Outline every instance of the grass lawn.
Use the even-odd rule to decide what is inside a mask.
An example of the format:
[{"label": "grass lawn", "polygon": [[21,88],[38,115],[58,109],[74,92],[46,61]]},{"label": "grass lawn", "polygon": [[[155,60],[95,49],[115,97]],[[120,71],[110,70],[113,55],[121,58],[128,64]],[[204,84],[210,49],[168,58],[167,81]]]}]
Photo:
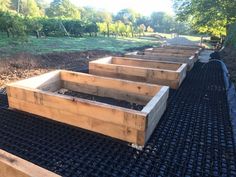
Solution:
[{"label": "grass lawn", "polygon": [[115,52],[125,52],[125,49],[136,47],[141,47],[147,45],[159,45],[159,42],[153,40],[134,38],[126,38],[116,37],[118,38],[110,37],[111,38],[105,37],[89,37],[79,38],[57,37],[52,37],[42,38],[38,39],[32,36],[28,38],[28,43],[18,44],[13,41],[16,39],[8,38],[4,35],[0,35],[0,57],[10,56],[17,53],[24,52],[35,54],[39,54],[55,52],[81,51],[97,49],[105,50]]},{"label": "grass lawn", "polygon": [[201,40],[201,36],[191,36],[185,35],[181,35],[181,37],[184,37],[191,41],[196,42],[200,42]]}]

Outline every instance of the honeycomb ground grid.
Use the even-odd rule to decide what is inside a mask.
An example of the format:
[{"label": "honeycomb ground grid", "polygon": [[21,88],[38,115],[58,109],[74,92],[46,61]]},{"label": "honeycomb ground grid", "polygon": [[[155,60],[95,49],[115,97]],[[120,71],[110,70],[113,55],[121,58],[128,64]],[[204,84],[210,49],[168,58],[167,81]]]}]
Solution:
[{"label": "honeycomb ground grid", "polygon": [[207,64],[196,63],[193,69],[188,74],[184,82],[178,90],[170,90],[170,95],[168,101],[168,106],[150,139],[143,150],[137,150],[120,141],[74,127],[55,122],[29,114],[4,108],[0,108],[0,148],[25,159],[47,169],[63,176],[73,177],[74,176],[140,176],[199,176],[236,176],[236,156],[234,139],[228,109],[228,105],[221,64],[217,62],[211,62]]}]

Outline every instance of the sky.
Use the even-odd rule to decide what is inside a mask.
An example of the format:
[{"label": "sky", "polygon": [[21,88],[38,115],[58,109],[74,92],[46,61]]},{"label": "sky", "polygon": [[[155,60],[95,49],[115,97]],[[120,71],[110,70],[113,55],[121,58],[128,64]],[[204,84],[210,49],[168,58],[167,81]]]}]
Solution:
[{"label": "sky", "polygon": [[[174,14],[172,6],[172,0],[70,0],[71,2],[77,6],[81,7],[87,6],[92,7],[98,9],[103,9],[113,13],[115,13],[122,9],[127,8],[131,8],[136,11],[144,15],[149,15],[154,11],[159,11],[166,12],[169,14]],[[51,1],[53,0],[49,0],[49,2]]]}]

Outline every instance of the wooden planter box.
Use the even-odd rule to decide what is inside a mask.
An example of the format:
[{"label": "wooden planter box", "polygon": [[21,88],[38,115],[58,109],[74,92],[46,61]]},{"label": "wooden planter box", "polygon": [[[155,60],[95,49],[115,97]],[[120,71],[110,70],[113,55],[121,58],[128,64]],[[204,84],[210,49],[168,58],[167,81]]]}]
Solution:
[{"label": "wooden planter box", "polygon": [[189,56],[178,56],[167,54],[164,55],[152,53],[151,52],[147,53],[149,52],[133,52],[125,54],[125,57],[131,58],[135,58],[151,60],[160,61],[173,62],[182,63],[186,63],[187,65],[187,69],[190,70],[192,69],[196,60],[197,59],[193,56],[187,57]]},{"label": "wooden planter box", "polygon": [[193,57],[194,62],[196,62],[198,60],[199,52],[197,50],[191,51],[191,50],[175,49],[159,48],[148,48],[150,49],[146,49],[144,52],[145,55],[155,55],[162,56],[166,57],[164,56],[173,57],[182,57],[186,58]]},{"label": "wooden planter box", "polygon": [[0,149],[0,176],[3,177],[60,177],[60,176],[54,173],[36,165],[32,163],[14,155],[5,151]]},{"label": "wooden planter box", "polygon": [[165,85],[169,86],[172,88],[177,89],[180,85],[184,79],[186,75],[187,65],[185,64],[169,62],[161,62],[150,60],[137,59],[121,57],[107,57],[100,59],[96,60],[89,63],[89,70],[90,74],[124,79],[141,82],[145,82],[154,84]]},{"label": "wooden planter box", "polygon": [[[144,146],[155,128],[166,107],[166,102],[168,97],[169,87],[149,84],[102,77],[82,73],[78,73],[69,71],[58,70],[28,79],[9,84],[7,87],[7,91],[9,103],[9,107],[19,110],[24,111],[45,117],[57,121],[79,127],[135,144],[135,145]],[[107,97],[139,104],[144,105],[143,109],[140,111],[134,110],[90,100],[59,94],[55,91],[64,88],[72,91],[104,97]]]},{"label": "wooden planter box", "polygon": [[189,57],[191,56],[195,56],[196,60],[197,59],[200,53],[199,50],[195,49],[187,49],[175,48],[171,48],[161,47],[163,48],[158,47],[160,48],[150,48],[145,50],[145,52],[150,53],[148,52],[155,53],[162,55],[166,55],[183,56]]},{"label": "wooden planter box", "polygon": [[189,50],[193,50],[197,51],[197,50],[201,52],[202,51],[204,50],[204,47],[198,46],[193,46],[179,45],[167,45],[163,46],[164,48],[173,49],[178,49]]}]

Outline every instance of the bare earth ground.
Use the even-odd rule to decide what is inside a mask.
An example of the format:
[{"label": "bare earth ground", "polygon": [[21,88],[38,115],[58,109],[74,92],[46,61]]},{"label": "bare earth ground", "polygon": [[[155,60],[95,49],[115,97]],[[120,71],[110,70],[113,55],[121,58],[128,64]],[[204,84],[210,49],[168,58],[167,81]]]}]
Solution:
[{"label": "bare earth ground", "polygon": [[193,41],[189,40],[187,37],[181,36],[180,37],[170,38],[172,39],[167,39],[166,42],[167,44],[176,45],[197,45],[201,42],[199,40]]},{"label": "bare earth ground", "polygon": [[236,50],[233,48],[225,48],[221,54],[221,56],[223,59],[223,60],[225,63],[230,73],[231,80],[234,84],[236,87]]},{"label": "bare earth ground", "polygon": [[8,83],[18,80],[41,74],[55,69],[69,69],[77,67],[81,67],[82,68],[88,66],[88,62],[95,59],[106,56],[113,55],[121,55],[121,53],[114,53],[108,51],[96,50],[91,51],[77,52],[58,52],[47,54],[38,55],[34,55],[26,53],[17,54],[9,58],[4,59],[0,60],[0,87],[4,87]]},{"label": "bare earth ground", "polygon": [[[109,55],[118,56],[122,56],[122,53],[118,52],[114,52],[102,50],[89,50],[91,51],[69,52],[55,52],[47,54],[35,55],[28,53],[19,53],[7,58],[0,60],[0,88],[5,86],[5,84],[18,80],[26,78],[37,75],[56,69],[68,69],[81,67],[82,68],[88,66],[88,62],[92,60],[106,56],[111,56]],[[186,38],[181,36],[182,37],[177,37],[169,39],[165,42],[176,45],[197,45],[198,41],[192,41]],[[142,47],[135,47],[126,50],[128,51],[141,50],[151,46],[146,46]]]}]

